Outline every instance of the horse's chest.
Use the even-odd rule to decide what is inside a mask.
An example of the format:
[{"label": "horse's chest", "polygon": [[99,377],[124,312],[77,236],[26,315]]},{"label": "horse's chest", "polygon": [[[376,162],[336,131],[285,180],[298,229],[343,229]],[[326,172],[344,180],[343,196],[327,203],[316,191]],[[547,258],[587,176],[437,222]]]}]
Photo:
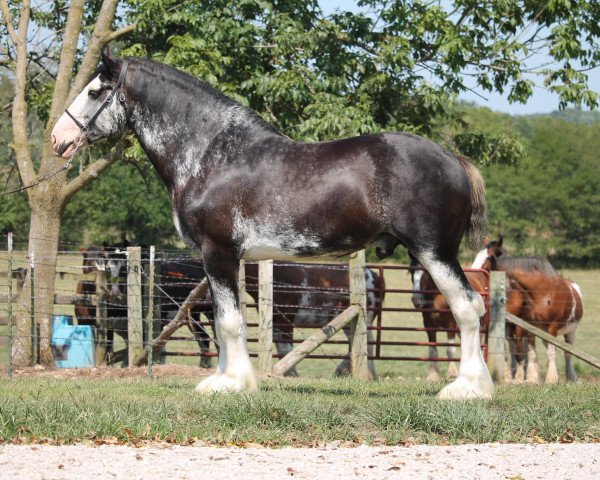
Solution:
[{"label": "horse's chest", "polygon": [[174,225],[179,236],[188,248],[195,249],[195,251],[199,247],[194,241],[191,235],[190,235],[188,227],[186,223],[182,221],[181,215],[179,213],[177,208],[173,208],[172,214]]}]

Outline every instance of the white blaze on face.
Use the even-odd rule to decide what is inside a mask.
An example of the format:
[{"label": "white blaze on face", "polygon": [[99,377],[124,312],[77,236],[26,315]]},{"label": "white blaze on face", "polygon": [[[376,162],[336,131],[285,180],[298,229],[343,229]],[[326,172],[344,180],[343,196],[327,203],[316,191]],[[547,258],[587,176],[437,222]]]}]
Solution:
[{"label": "white blaze on face", "polygon": [[489,255],[488,250],[489,249],[485,248],[478,252],[472,265],[471,264],[471,268],[477,268],[477,269],[481,268],[488,257]]},{"label": "white blaze on face", "polygon": [[[78,142],[80,141],[82,133],[80,128],[68,114],[63,113],[54,127],[52,133],[53,148],[56,154],[62,145],[70,145],[62,154],[63,158],[67,158],[74,153]],[[92,116],[89,114],[86,118],[86,113],[89,109],[88,104],[91,103],[88,94],[90,89],[98,89],[102,86],[99,76],[87,85],[68,108],[69,112],[83,124]]]},{"label": "white blaze on face", "polygon": [[[61,154],[63,158],[68,158],[91,141],[118,133],[125,128],[125,111],[115,96],[112,101],[100,114],[90,127],[90,131],[83,133],[80,128],[66,112],[59,118],[52,132],[53,149],[55,153],[68,146]],[[109,88],[105,94],[95,99],[89,96],[90,90],[99,91],[103,85],[102,81],[98,75],[82,91],[68,108],[71,115],[84,125],[96,114],[106,100],[106,96],[112,92]]]}]

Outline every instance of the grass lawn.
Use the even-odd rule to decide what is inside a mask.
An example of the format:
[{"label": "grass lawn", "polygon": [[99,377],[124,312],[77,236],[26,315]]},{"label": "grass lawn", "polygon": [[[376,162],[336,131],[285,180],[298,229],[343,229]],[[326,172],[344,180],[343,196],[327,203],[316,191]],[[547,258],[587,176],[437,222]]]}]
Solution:
[{"label": "grass lawn", "polygon": [[434,398],[441,385],[412,380],[385,380],[368,383],[349,379],[302,379],[262,380],[259,391],[252,393],[203,396],[194,393],[195,379],[168,377],[151,381],[144,379],[85,379],[69,380],[30,378],[0,379],[0,441],[68,443],[82,441],[136,442],[155,440],[186,443],[198,440],[224,445],[250,442],[273,446],[294,445],[312,445],[339,440],[355,443],[396,444],[407,442],[442,444],[501,441],[516,442],[600,441],[600,384],[537,386],[500,386],[493,401],[443,402]]}]

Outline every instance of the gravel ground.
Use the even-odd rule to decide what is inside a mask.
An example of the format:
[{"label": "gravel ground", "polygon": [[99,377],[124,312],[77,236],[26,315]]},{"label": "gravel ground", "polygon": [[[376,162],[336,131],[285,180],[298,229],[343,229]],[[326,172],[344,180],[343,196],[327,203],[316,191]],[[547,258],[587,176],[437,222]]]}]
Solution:
[{"label": "gravel ground", "polygon": [[97,478],[152,479],[167,478],[175,480],[204,478],[213,480],[243,478],[278,479],[291,478],[329,480],[361,478],[393,479],[397,478],[436,479],[508,479],[521,480],[544,479],[600,479],[600,444],[484,444],[479,445],[445,446],[373,447],[342,448],[331,445],[321,448],[223,448],[200,446],[149,446],[140,448],[104,445],[100,446],[74,445],[69,446],[11,445],[0,446],[0,479],[61,480]]}]

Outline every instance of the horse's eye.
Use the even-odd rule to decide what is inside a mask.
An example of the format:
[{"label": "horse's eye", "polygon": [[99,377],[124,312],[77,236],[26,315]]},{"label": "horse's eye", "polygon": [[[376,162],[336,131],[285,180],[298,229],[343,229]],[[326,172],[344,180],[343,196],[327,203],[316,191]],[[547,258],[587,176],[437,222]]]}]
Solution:
[{"label": "horse's eye", "polygon": [[93,99],[97,99],[99,97],[100,93],[100,91],[90,90],[88,92],[88,96]]}]

